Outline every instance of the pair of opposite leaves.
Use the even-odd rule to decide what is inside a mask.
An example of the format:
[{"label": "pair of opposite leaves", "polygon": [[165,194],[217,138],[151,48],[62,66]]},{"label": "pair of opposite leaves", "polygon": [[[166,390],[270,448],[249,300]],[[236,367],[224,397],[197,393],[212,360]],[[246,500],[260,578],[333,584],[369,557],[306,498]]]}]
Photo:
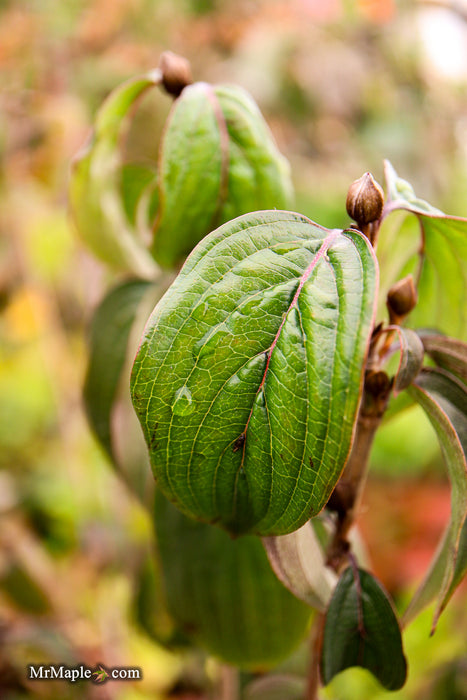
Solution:
[{"label": "pair of opposite leaves", "polygon": [[[363,361],[371,325],[377,266],[371,249],[360,234],[328,231],[295,214],[269,212],[227,226],[218,245],[191,271],[193,260],[164,299],[163,328],[155,329],[153,345],[144,345],[136,362],[133,398],[144,427],[156,473],[163,490],[184,512],[233,531],[278,534],[296,529],[324,505],[348,455],[361,382]],[[70,189],[73,214],[81,234],[98,257],[148,278],[157,274],[153,259],[166,266],[175,265],[213,226],[246,211],[286,206],[290,199],[289,171],[253,101],[240,88],[195,84],[184,89],[176,101],[162,139],[156,179],[143,177],[126,192],[121,185],[130,182],[120,161],[118,146],[127,113],[138,97],[156,81],[153,73],[130,81],[112,93],[99,112],[91,142],[75,163]],[[138,239],[137,223],[141,206],[156,214],[155,236],[151,243]],[[187,294],[181,305],[178,297],[182,280]],[[190,323],[180,322],[185,311]]]},{"label": "pair of opposite leaves", "polygon": [[[354,231],[328,231],[297,215],[271,212],[246,217],[216,233],[219,240],[241,233],[220,250],[206,241],[183,271],[196,270],[181,292],[190,299],[181,312],[209,327],[200,338],[180,316],[160,313],[163,323],[156,330],[156,344],[169,338],[170,360],[164,369],[149,357],[143,368],[143,391],[133,391],[137,402],[150,387],[140,416],[147,427],[146,437],[153,452],[153,463],[160,479],[162,465],[166,478],[162,486],[185,512],[238,532],[252,531],[262,534],[289,532],[320,510],[328,498],[348,453],[361,390],[362,370],[371,326],[376,286],[376,267],[374,257],[364,238]],[[209,220],[183,238],[185,216],[194,210],[196,222],[205,211],[190,206],[197,198],[196,188],[187,187],[176,166],[172,183],[183,186],[168,188],[187,205],[166,218],[166,229],[177,235],[163,239],[164,203],[159,194],[159,226],[153,250],[156,258],[158,241],[172,256],[182,240],[186,252],[203,233]],[[209,438],[211,408],[221,417],[220,436],[230,427],[238,432],[226,446],[241,458],[232,464],[223,444],[213,471],[216,446],[199,433],[205,422]],[[169,418],[154,401],[159,387],[152,383],[150,368],[158,367],[161,385],[166,383],[161,402],[173,415]],[[225,219],[236,176],[229,175],[227,191],[221,188]],[[228,374],[221,376],[210,368],[232,356]],[[184,436],[183,421],[177,425],[177,418],[193,415],[191,435]],[[196,361],[192,366],[181,364],[185,346]],[[314,412],[306,406],[314,382],[316,391]],[[230,171],[235,175],[235,149],[228,150]],[[239,294],[234,295],[237,304],[227,303],[231,282]],[[284,430],[281,414],[290,407],[291,417]],[[177,295],[172,289],[163,302],[172,301],[173,313]],[[208,465],[207,479],[201,480],[198,466]],[[206,285],[194,288],[201,269]],[[171,163],[180,164],[183,153],[175,151]],[[332,359],[327,375],[319,370],[326,369],[326,350]],[[355,324],[348,343],[342,337]],[[161,422],[153,420],[146,414],[148,407]],[[206,398],[201,391],[205,379],[209,392]],[[223,297],[220,309],[216,309],[218,291]],[[206,399],[204,408],[196,405],[196,398]],[[195,266],[207,253],[207,265]],[[164,324],[176,334],[160,332]],[[185,438],[184,453],[176,445]],[[253,315],[255,336],[249,335]],[[318,392],[320,382],[324,390],[324,401]],[[193,395],[188,379],[199,392]],[[351,276],[361,274],[361,285]],[[236,401],[230,402],[233,387]],[[245,188],[252,174],[246,174]],[[188,458],[188,472],[182,469]]]},{"label": "pair of opposite leaves", "polygon": [[236,86],[195,83],[185,88],[174,103],[160,140],[158,162],[126,162],[122,151],[133,107],[147,90],[161,83],[162,73],[156,70],[127,81],[112,92],[98,111],[90,140],[75,158],[70,183],[70,207],[77,229],[84,241],[97,257],[116,268],[150,280],[157,276],[158,264],[166,268],[176,268],[198,241],[220,224],[248,211],[275,207],[284,208],[290,205],[292,190],[288,163],[278,150],[260,111],[248,93]]},{"label": "pair of opposite leaves", "polygon": [[[218,524],[234,533],[251,532],[262,535],[280,535],[293,531],[322,509],[337,482],[349,452],[362,388],[362,378],[378,289],[378,265],[370,242],[358,231],[328,231],[296,213],[272,211],[253,213],[230,222],[205,238],[191,254],[174,284],[153,312],[135,362],[132,381],[133,401],[147,441],[156,478],[165,494],[186,514]],[[467,327],[462,300],[467,292],[467,219],[447,216],[416,197],[411,187],[386,163],[385,171],[388,195],[386,213],[399,208],[416,215],[415,231],[402,227],[400,236],[385,236],[397,248],[395,261],[383,247],[381,298],[394,281],[395,266],[401,275],[412,272],[419,281],[420,299],[413,316],[420,326],[432,324],[434,317],[442,331],[464,337]],[[452,299],[459,300],[461,313],[452,314]],[[442,278],[447,289],[437,289]]]},{"label": "pair of opposite leaves", "polygon": [[[271,212],[247,217],[218,232],[219,244],[203,243],[195,266],[192,259],[160,306],[135,366],[133,397],[148,442],[155,471],[164,491],[183,511],[236,532],[281,533],[292,531],[323,507],[339,475],[348,453],[361,389],[362,371],[371,324],[376,286],[376,261],[365,239],[355,232],[330,232],[297,215]],[[286,167],[256,106],[241,89],[195,84],[185,89],[175,104],[162,141],[157,177],[129,178],[119,159],[118,144],[128,111],[138,97],[157,80],[153,73],[130,81],[113,92],[99,112],[92,143],[76,161],[70,189],[72,208],[81,233],[98,256],[147,278],[156,274],[153,258],[130,225],[136,223],[141,206],[147,218],[156,211],[156,235],[151,246],[152,255],[165,265],[175,264],[214,224],[249,209],[284,205],[291,187]],[[427,260],[434,260],[439,231],[426,236]],[[450,231],[459,252],[459,234],[450,221]],[[421,282],[431,274],[427,264],[421,271]],[[419,213],[411,200],[409,210]]]}]

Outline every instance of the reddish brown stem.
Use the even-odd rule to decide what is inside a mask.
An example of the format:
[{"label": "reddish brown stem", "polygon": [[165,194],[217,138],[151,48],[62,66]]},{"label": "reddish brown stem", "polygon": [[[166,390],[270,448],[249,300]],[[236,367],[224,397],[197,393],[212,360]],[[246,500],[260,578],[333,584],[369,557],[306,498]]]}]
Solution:
[{"label": "reddish brown stem", "polygon": [[320,663],[323,628],[324,630],[325,613],[318,613],[313,625],[311,640],[311,647],[309,668],[305,700],[319,700],[318,692],[320,684]]},{"label": "reddish brown stem", "polygon": [[391,388],[391,383],[385,372],[368,370],[366,374],[364,393],[357,422],[355,438],[350,456],[346,466],[329,502],[328,507],[337,512],[337,524],[335,533],[329,549],[327,563],[338,573],[346,561],[349,550],[348,536],[350,529],[354,523],[359,511],[367,474],[370,453],[376,431],[380,424],[388,401]]}]

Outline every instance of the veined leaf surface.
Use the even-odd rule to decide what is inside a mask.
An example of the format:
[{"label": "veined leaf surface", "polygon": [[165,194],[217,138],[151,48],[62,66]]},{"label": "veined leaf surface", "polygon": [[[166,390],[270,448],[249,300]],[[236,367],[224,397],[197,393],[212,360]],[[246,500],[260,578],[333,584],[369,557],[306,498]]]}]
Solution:
[{"label": "veined leaf surface", "polygon": [[382,276],[388,280],[381,284],[384,298],[386,284],[390,285],[397,279],[412,273],[416,281],[419,297],[417,305],[410,315],[410,325],[414,327],[430,327],[465,340],[467,336],[467,308],[465,301],[467,294],[467,219],[447,215],[416,196],[411,185],[397,175],[390,163],[385,162],[385,173],[388,195],[387,213],[398,209],[413,214],[418,218],[413,220],[417,225],[413,226],[410,222],[404,222],[403,227],[391,231],[390,216],[382,227],[378,255],[382,265]]},{"label": "veined leaf surface", "polygon": [[367,669],[389,690],[397,690],[404,685],[407,673],[406,661],[403,652],[401,634],[397,618],[387,593],[373,576],[365,570],[349,567],[343,573],[337,585],[327,611],[322,644],[321,669],[324,684],[329,683],[336,674],[352,666],[360,666]]},{"label": "veined leaf surface", "polygon": [[361,394],[364,363],[372,325],[377,274],[377,262],[368,240],[357,231],[326,230],[298,214],[274,211],[254,213],[229,222],[205,238],[187,260],[178,277],[153,312],[135,362],[132,377],[132,398],[149,447],[155,477],[163,493],[187,515],[209,522],[215,522],[233,533],[252,532],[266,536],[293,532],[324,507],[342,471],[349,453]]},{"label": "veined leaf surface", "polygon": [[178,264],[205,235],[224,222],[251,211],[275,207],[282,208],[290,206],[292,191],[288,163],[278,150],[272,135],[255,103],[245,90],[235,86],[225,85],[212,86],[201,82],[186,87],[174,103],[161,144],[158,171],[159,208],[155,224],[153,250],[154,257],[163,266],[172,267]]},{"label": "veined leaf surface", "polygon": [[409,389],[410,394],[420,404],[427,414],[437,434],[451,483],[451,518],[429,571],[410,604],[404,616],[406,623],[412,619],[436,597],[437,603],[433,626],[435,628],[438,618],[455,589],[462,579],[467,569],[466,525],[467,503],[467,392],[464,384],[456,377],[443,370],[425,368]]},{"label": "veined leaf surface", "polygon": [[264,668],[275,664],[289,655],[307,633],[312,612],[310,608],[286,589],[272,571],[260,539],[252,536],[233,539],[220,529],[187,518],[165,499],[156,488],[154,521],[158,550],[162,565],[162,576],[169,610],[182,632],[198,641],[216,656],[229,663],[249,668]]}]

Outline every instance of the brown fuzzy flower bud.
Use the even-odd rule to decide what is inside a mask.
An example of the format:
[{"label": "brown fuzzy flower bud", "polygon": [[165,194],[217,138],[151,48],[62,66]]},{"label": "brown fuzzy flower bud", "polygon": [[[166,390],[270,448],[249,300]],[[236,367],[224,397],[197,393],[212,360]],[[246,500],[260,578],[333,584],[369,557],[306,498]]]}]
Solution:
[{"label": "brown fuzzy flower bud", "polygon": [[400,280],[392,286],[387,295],[387,306],[391,323],[398,323],[413,310],[417,302],[417,294],[412,275],[408,276]]},{"label": "brown fuzzy flower bud", "polygon": [[171,95],[178,97],[184,88],[193,82],[190,63],[184,58],[170,51],[167,51],[161,54],[159,62],[159,68],[162,74],[162,83],[166,91]]},{"label": "brown fuzzy flower bud", "polygon": [[384,204],[384,194],[380,185],[376,182],[371,173],[366,172],[362,177],[352,183],[349,188],[347,196],[346,205],[347,212],[351,218],[355,221],[361,230],[369,224],[378,220],[381,216]]}]

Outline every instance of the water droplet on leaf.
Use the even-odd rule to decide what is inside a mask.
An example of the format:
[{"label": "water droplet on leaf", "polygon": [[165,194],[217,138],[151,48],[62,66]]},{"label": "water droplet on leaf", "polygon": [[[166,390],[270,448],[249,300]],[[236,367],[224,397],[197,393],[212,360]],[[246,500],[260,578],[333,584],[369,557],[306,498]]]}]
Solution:
[{"label": "water droplet on leaf", "polygon": [[255,402],[257,406],[263,407],[266,405],[265,398],[263,390],[260,390],[257,395],[255,399]]},{"label": "water droplet on leaf", "polygon": [[194,406],[191,393],[189,389],[185,386],[182,386],[175,392],[172,407],[172,412],[176,415],[189,415],[194,410]]}]

